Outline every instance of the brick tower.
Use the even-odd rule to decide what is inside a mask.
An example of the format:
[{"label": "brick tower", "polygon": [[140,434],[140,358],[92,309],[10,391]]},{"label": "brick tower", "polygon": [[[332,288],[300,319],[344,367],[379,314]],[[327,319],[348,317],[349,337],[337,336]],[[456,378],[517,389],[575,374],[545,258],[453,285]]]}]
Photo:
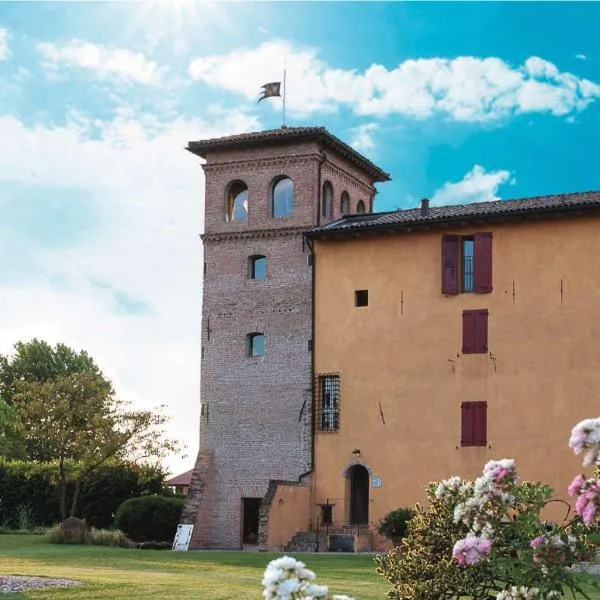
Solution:
[{"label": "brick tower", "polygon": [[374,182],[389,180],[388,175],[322,127],[283,128],[189,143],[187,150],[204,159],[205,189],[204,276],[202,330],[200,450],[192,478],[188,500],[182,520],[195,525],[190,547],[236,548],[258,542],[260,507],[270,481],[295,481],[309,477],[312,466],[311,404],[312,370],[312,269],[309,249],[304,243],[303,232],[315,226],[341,217],[344,213],[371,212],[375,193]]}]

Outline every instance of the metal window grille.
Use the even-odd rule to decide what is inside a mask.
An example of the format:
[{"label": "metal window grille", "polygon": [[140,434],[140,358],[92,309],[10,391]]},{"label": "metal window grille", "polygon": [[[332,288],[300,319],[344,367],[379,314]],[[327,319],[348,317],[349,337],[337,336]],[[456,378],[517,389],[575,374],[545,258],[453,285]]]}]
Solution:
[{"label": "metal window grille", "polygon": [[472,239],[463,239],[462,249],[463,247],[463,279],[462,284],[463,292],[474,292],[474,243]]},{"label": "metal window grille", "polygon": [[315,404],[316,412],[315,417],[318,430],[325,432],[335,432],[339,430],[340,422],[340,376],[336,374],[334,375],[321,375],[317,377],[316,385],[317,397]]}]

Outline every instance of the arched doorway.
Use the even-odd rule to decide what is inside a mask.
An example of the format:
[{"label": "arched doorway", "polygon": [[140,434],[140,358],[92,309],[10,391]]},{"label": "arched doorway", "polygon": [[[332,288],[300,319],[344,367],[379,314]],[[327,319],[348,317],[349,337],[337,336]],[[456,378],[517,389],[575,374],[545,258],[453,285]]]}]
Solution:
[{"label": "arched doorway", "polygon": [[350,524],[357,525],[368,524],[369,500],[369,472],[363,465],[353,465],[348,471],[349,489],[349,518]]}]

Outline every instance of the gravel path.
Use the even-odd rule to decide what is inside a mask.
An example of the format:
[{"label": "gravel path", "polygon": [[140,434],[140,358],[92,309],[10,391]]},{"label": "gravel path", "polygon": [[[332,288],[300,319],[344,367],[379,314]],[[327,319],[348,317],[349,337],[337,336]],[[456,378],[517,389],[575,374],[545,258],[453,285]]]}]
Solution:
[{"label": "gravel path", "polygon": [[48,587],[60,587],[82,585],[82,582],[65,579],[58,579],[42,577],[0,575],[0,594],[19,592],[32,589],[36,589]]}]

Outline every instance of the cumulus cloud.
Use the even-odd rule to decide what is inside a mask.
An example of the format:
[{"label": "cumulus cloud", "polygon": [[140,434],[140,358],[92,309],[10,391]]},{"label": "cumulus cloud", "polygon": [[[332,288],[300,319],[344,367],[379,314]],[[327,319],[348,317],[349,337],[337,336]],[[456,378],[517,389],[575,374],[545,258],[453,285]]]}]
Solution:
[{"label": "cumulus cloud", "polygon": [[[59,127],[23,123],[14,116],[0,116],[0,139],[11,139],[11,151],[0,163],[0,353],[8,352],[16,341],[37,336],[54,343],[59,341],[89,351],[113,380],[120,393],[145,407],[166,403],[173,418],[171,434],[188,443],[190,457],[185,468],[192,465],[198,443],[199,381],[201,310],[202,246],[198,236],[203,227],[204,181],[198,158],[182,150],[187,141],[258,129],[261,125],[253,118],[239,112],[222,113],[217,121],[175,119],[167,123],[152,115],[138,115],[124,107],[109,121],[93,120],[80,113],[72,113],[66,125]],[[45,193],[31,194],[42,215],[50,196],[56,193],[71,204],[52,221],[41,223],[27,240],[10,222],[10,212],[23,210],[19,195],[36,185]],[[82,233],[50,247],[39,240],[46,230],[58,226],[62,217],[83,213],[91,215]],[[185,466],[175,459],[170,464],[175,471]]]},{"label": "cumulus cloud", "polygon": [[8,43],[8,31],[4,28],[0,26],[0,61],[8,60],[10,53]]},{"label": "cumulus cloud", "polygon": [[566,72],[562,72],[553,64],[538,57],[531,57],[521,66],[515,68],[499,58],[492,57],[484,58],[465,56],[451,59],[437,58],[407,60],[390,69],[378,64],[371,65],[363,72],[333,68],[319,58],[314,48],[297,48],[286,41],[269,41],[251,49],[239,49],[226,54],[197,58],[190,63],[189,73],[194,80],[242,94],[249,99],[256,98],[260,82],[281,79],[281,62],[287,63],[287,106],[296,114],[305,115],[315,111],[332,111],[343,105],[350,107],[356,114],[374,116],[397,114],[416,119],[425,119],[437,114],[461,122],[493,121],[524,113],[548,113],[558,116],[582,110],[600,96],[600,85]]},{"label": "cumulus cloud", "polygon": [[375,148],[374,132],[379,129],[379,123],[366,123],[368,124],[363,124],[356,127],[351,130],[351,134],[350,145],[357,150],[361,152],[366,152]]},{"label": "cumulus cloud", "polygon": [[514,185],[515,181],[511,176],[511,173],[506,170],[486,171],[481,165],[475,165],[472,170],[465,175],[461,181],[455,182],[447,182],[435,192],[431,200],[431,206],[439,206],[479,202],[494,201],[500,199],[497,193],[500,186],[506,184]]},{"label": "cumulus cloud", "polygon": [[148,59],[143,53],[115,47],[104,46],[79,39],[74,39],[63,45],[44,42],[37,45],[37,49],[43,58],[43,65],[50,74],[54,74],[60,70],[61,66],[86,70],[92,72],[102,79],[116,78],[121,81],[143,84],[159,84],[166,71],[166,67],[161,67],[155,62]]},{"label": "cumulus cloud", "polygon": [[575,57],[580,60],[587,60],[587,56],[584,54],[577,54]]}]

